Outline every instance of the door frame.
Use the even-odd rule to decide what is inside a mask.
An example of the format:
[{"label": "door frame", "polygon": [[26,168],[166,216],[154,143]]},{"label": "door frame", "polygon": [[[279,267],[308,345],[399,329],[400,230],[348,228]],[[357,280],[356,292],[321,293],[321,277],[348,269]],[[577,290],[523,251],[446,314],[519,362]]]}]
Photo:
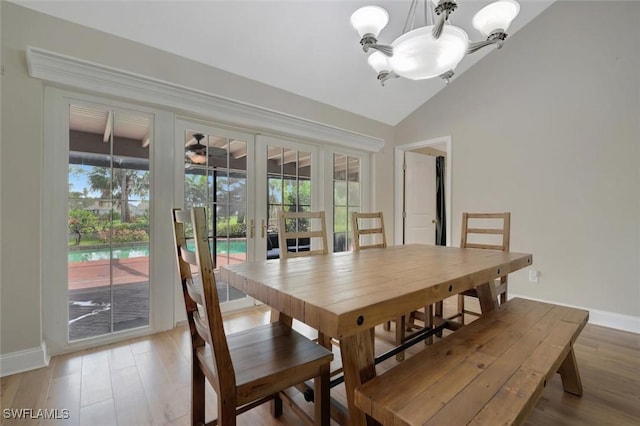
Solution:
[{"label": "door frame", "polygon": [[445,191],[446,227],[447,237],[447,246],[451,246],[451,198],[452,166],[452,140],[450,135],[421,141],[407,144],[399,145],[395,147],[394,200],[395,209],[394,240],[394,245],[403,245],[403,231],[404,189],[404,171],[403,167],[404,163],[404,152],[411,151],[421,148],[435,145],[446,144]]},{"label": "door frame", "polygon": [[[87,94],[46,85],[44,89],[44,137],[43,158],[48,159],[43,164],[43,185],[41,219],[40,225],[43,230],[41,251],[42,261],[41,293],[42,301],[41,326],[49,354],[56,355],[120,341],[171,329],[174,325],[173,309],[175,280],[168,282],[160,277],[174,276],[176,269],[175,262],[163,247],[171,247],[172,239],[164,230],[171,226],[170,216],[161,213],[171,210],[173,203],[172,197],[161,197],[160,188],[168,188],[172,194],[174,184],[173,175],[163,175],[157,172],[160,168],[174,167],[173,137],[174,114],[167,111],[118,100],[103,96]],[[73,341],[68,340],[68,269],[67,250],[59,249],[66,246],[68,239],[68,186],[69,120],[68,107],[69,103],[94,104],[118,110],[135,111],[153,118],[153,142],[150,147],[150,166],[152,183],[150,191],[150,249],[153,254],[149,261],[150,302],[149,325]]]}]

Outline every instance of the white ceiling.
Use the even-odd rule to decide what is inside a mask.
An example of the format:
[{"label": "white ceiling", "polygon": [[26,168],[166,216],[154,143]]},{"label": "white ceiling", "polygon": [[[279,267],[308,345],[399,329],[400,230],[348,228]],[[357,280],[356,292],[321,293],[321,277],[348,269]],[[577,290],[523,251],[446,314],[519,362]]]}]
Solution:
[{"label": "white ceiling", "polygon": [[[388,82],[385,87],[380,86],[361,49],[358,35],[349,23],[350,14],[359,7],[368,4],[377,4],[388,10],[391,21],[378,38],[381,43],[391,43],[402,31],[409,7],[410,0],[364,1],[340,0],[220,0],[198,1],[187,0],[171,1],[38,1],[12,0],[23,6],[176,54],[321,102],[391,125],[395,125],[446,86],[441,79],[414,81],[399,79]],[[465,29],[473,41],[481,40],[481,34],[471,26],[472,15],[492,0],[459,0],[458,8],[450,18],[452,23]],[[555,0],[520,0],[521,10],[508,32],[512,34],[529,22]],[[491,47],[464,58],[455,71],[459,75],[495,48]],[[509,49],[508,39],[504,49]]]}]

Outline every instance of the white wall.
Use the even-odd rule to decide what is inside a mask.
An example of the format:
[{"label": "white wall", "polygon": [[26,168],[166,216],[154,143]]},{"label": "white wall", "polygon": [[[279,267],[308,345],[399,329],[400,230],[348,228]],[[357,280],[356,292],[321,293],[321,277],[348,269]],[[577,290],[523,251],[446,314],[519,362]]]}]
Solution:
[{"label": "white wall", "polygon": [[457,246],[460,238],[460,220],[462,211],[512,211],[511,250],[534,253],[534,266],[542,274],[539,284],[529,283],[524,270],[511,277],[511,293],[625,315],[638,327],[640,320],[640,2],[557,2],[507,42],[502,50],[493,52],[398,125],[396,129],[396,144],[404,144],[446,135],[452,136],[453,179],[452,188],[453,240]]},{"label": "white wall", "polygon": [[[387,144],[381,153],[374,156],[374,168],[379,171],[374,183],[376,200],[380,205],[389,207],[385,214],[392,215],[392,177],[393,128],[389,126],[250,80],[161,51],[41,14],[8,2],[1,2],[2,65],[6,67],[2,83],[1,175],[2,233],[0,335],[1,355],[18,353],[40,347],[42,336],[41,318],[42,288],[48,284],[47,271],[42,269],[41,258],[42,235],[47,229],[40,229],[40,216],[42,209],[42,193],[52,190],[42,180],[43,148],[43,82],[27,76],[25,49],[29,45],[163,80],[349,130],[385,139]],[[25,148],[30,153],[26,160],[23,155]]]}]

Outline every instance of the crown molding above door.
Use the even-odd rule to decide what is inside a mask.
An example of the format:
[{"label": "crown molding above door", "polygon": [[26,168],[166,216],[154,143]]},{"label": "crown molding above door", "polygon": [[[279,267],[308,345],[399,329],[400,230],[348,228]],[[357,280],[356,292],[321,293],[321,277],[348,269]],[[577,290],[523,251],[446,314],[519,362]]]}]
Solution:
[{"label": "crown molding above door", "polygon": [[268,109],[165,81],[50,51],[29,46],[26,53],[29,76],[60,85],[140,102],[145,102],[167,108],[183,110],[227,123],[257,130],[262,130],[297,138],[326,143],[372,152],[379,152],[385,144],[384,140],[326,124]]}]

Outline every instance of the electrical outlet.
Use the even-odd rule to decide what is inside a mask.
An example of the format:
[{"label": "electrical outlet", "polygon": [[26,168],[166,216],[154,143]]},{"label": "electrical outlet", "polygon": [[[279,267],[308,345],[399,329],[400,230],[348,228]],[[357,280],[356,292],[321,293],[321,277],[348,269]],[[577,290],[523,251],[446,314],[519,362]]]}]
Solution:
[{"label": "electrical outlet", "polygon": [[536,270],[530,270],[529,273],[529,281],[534,283],[538,283],[539,281],[540,275],[540,271]]}]

